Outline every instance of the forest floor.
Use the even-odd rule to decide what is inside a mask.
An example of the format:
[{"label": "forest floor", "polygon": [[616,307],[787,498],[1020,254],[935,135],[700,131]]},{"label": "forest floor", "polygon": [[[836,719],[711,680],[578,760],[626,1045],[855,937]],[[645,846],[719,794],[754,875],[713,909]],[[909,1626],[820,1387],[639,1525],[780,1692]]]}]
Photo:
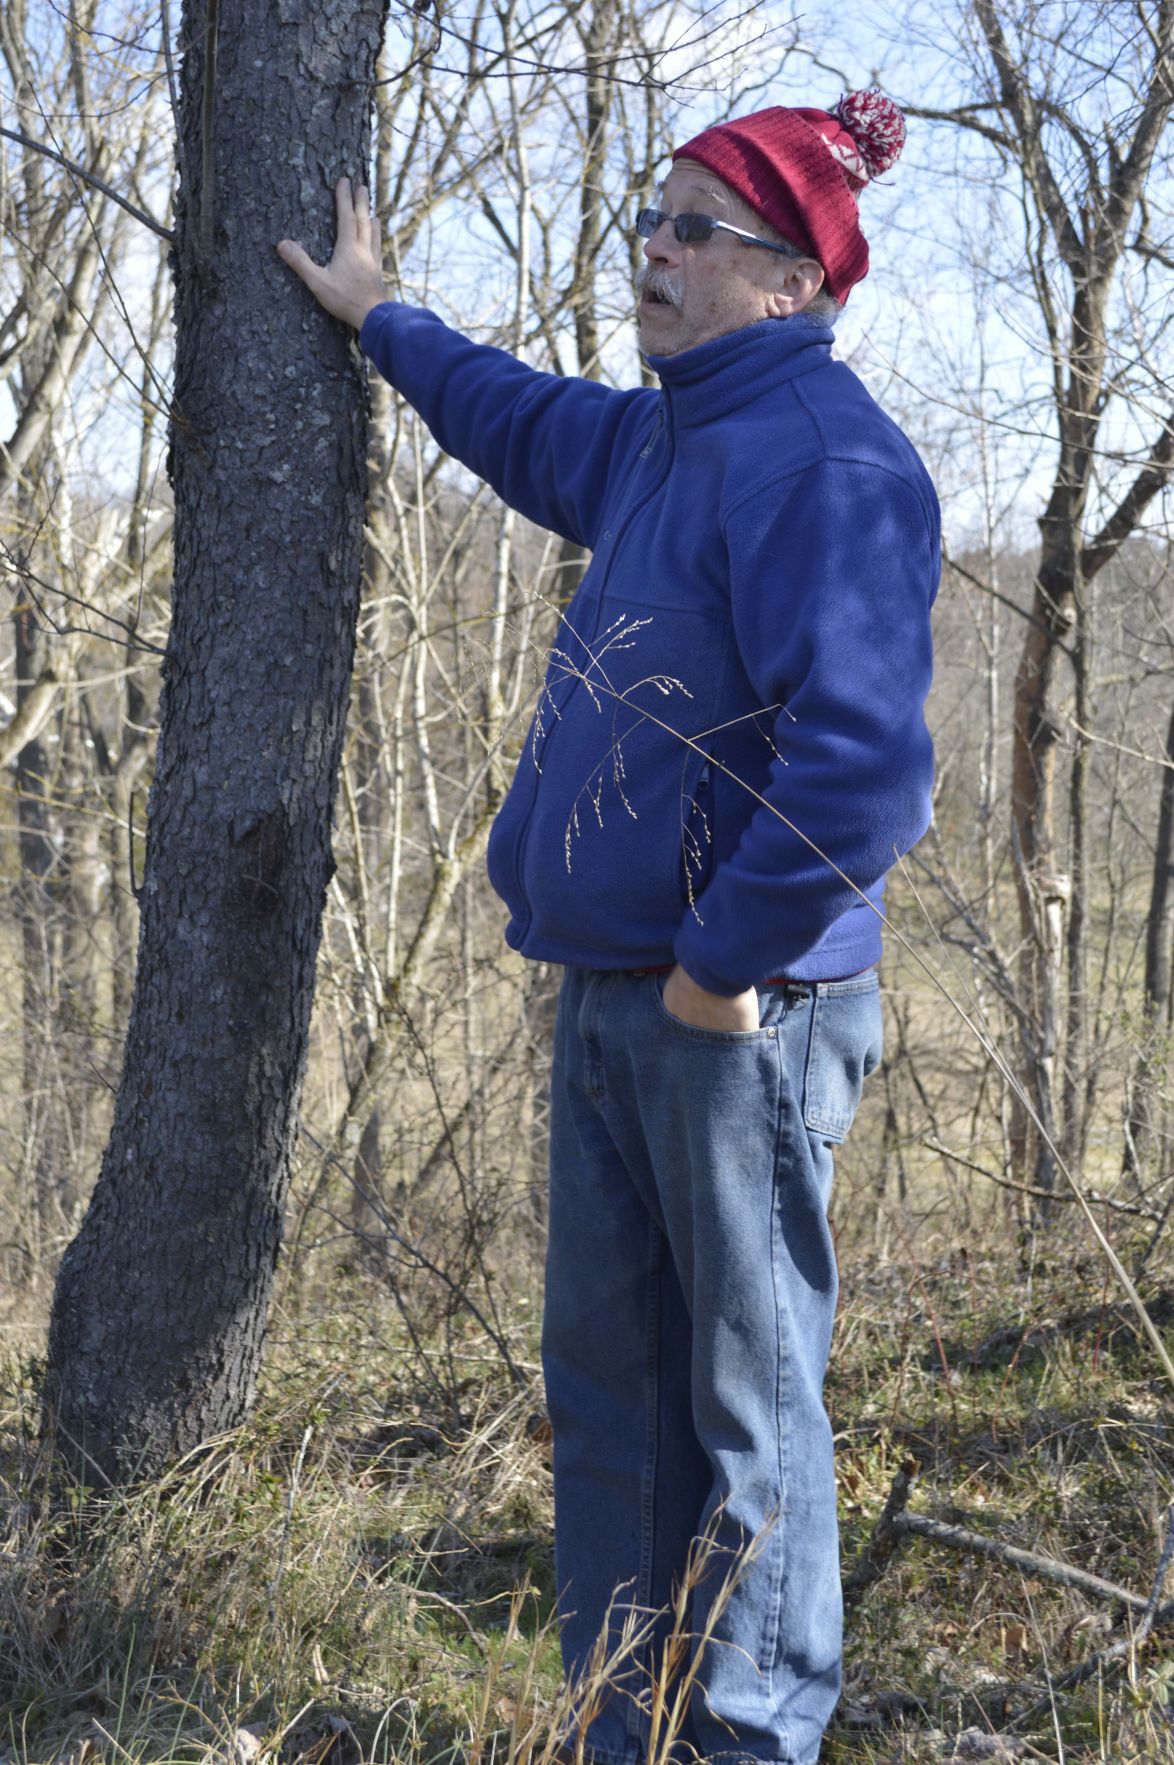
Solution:
[{"label": "forest floor", "polygon": [[[262,1395],[248,1425],[161,1483],[96,1504],[89,1491],[52,1487],[37,1439],[37,1361],[12,1352],[0,1372],[0,1765],[267,1765],[357,1765],[360,1760],[427,1765],[544,1765],[562,1696],[554,1625],[549,1446],[534,1348],[533,1303],[515,1299],[514,1376],[484,1337],[456,1320],[428,1363],[408,1351],[396,1309],[359,1272],[342,1270],[327,1294],[275,1314]],[[845,1572],[859,1560],[901,1466],[917,1461],[914,1511],[1095,1574],[1144,1598],[1152,1592],[1174,1496],[1174,1394],[1099,1263],[1057,1230],[1026,1274],[1016,1253],[945,1252],[933,1264],[847,1255],[828,1400],[837,1436]],[[826,1765],[925,1765],[987,1759],[1174,1762],[1174,1626],[1129,1649],[1137,1609],[1051,1582],[1043,1572],[906,1536],[849,1616],[844,1697],[821,1756]],[[1151,1261],[1143,1289],[1152,1316],[1168,1337],[1174,1318],[1174,1279]],[[674,1686],[654,1688],[671,1710]]]}]

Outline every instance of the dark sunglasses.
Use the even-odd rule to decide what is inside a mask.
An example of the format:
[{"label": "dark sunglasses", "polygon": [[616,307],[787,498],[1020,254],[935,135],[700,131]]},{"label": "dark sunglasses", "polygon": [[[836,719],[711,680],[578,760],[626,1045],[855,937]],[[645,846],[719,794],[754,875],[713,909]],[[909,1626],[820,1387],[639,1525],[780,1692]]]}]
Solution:
[{"label": "dark sunglasses", "polygon": [[728,232],[746,242],[786,255],[791,255],[791,248],[765,240],[723,221],[702,213],[683,212],[671,217],[656,208],[643,208],[636,214],[636,231],[642,237],[651,239],[665,222],[670,224],[677,242],[684,245],[699,245],[708,242],[717,230]]}]

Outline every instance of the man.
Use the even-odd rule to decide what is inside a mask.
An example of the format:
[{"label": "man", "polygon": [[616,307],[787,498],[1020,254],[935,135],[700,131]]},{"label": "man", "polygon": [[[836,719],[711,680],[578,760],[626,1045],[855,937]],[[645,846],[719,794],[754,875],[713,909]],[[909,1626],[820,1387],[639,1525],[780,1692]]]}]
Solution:
[{"label": "man", "polygon": [[[670,1606],[699,1534],[713,1547],[691,1593],[695,1683],[683,1740],[705,1760],[812,1763],[839,1693],[840,1605],[831,1433],[821,1394],[835,1306],[836,1270],[827,1217],[833,1159],[881,1046],[876,973],[884,873],[927,824],[932,753],[921,710],[931,674],[928,616],[940,569],[937,500],[913,449],[831,350],[830,320],[868,267],[855,196],[901,150],[901,114],[877,93],[854,93],[831,112],[775,108],[707,130],[676,153],[654,209],[641,212],[640,344],[664,389],[624,391],[547,375],[452,332],[430,313],[386,302],[363,191],[339,185],[337,249],[324,270],[289,240],[277,249],[452,452],[530,518],[594,552],[562,625],[529,738],[490,842],[489,876],[511,912],[507,938],[524,955],[565,965],[552,1077],[550,1236],[543,1352],[555,1446],[556,1555],[567,1672],[580,1672],[602,1627]],[[585,1716],[587,1752],[606,1765],[636,1765],[647,1753],[651,1648]]]}]

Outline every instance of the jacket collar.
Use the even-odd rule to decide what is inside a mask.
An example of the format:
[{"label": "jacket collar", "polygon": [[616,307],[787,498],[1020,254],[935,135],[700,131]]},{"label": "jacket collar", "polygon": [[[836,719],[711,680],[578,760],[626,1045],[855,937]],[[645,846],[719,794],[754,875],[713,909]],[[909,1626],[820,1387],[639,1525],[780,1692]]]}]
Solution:
[{"label": "jacket collar", "polygon": [[674,355],[646,357],[662,383],[677,428],[701,424],[727,415],[791,379],[824,365],[829,360],[834,330],[824,322],[802,313],[788,319],[768,318]]}]

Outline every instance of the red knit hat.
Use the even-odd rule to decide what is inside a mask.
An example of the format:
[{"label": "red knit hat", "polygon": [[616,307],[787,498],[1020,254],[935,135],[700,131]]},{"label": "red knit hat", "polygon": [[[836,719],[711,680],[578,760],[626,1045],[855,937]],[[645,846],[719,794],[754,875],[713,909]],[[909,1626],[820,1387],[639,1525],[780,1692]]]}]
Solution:
[{"label": "red knit hat", "polygon": [[774,107],[711,127],[674,151],[672,158],[696,161],[715,174],[785,238],[817,259],[824,269],[826,289],[841,303],[868,271],[868,245],[860,229],[856,197],[870,179],[888,169],[899,157],[905,138],[905,121],[897,105],[877,90],[864,90],[845,95],[831,113],[815,109]]}]

